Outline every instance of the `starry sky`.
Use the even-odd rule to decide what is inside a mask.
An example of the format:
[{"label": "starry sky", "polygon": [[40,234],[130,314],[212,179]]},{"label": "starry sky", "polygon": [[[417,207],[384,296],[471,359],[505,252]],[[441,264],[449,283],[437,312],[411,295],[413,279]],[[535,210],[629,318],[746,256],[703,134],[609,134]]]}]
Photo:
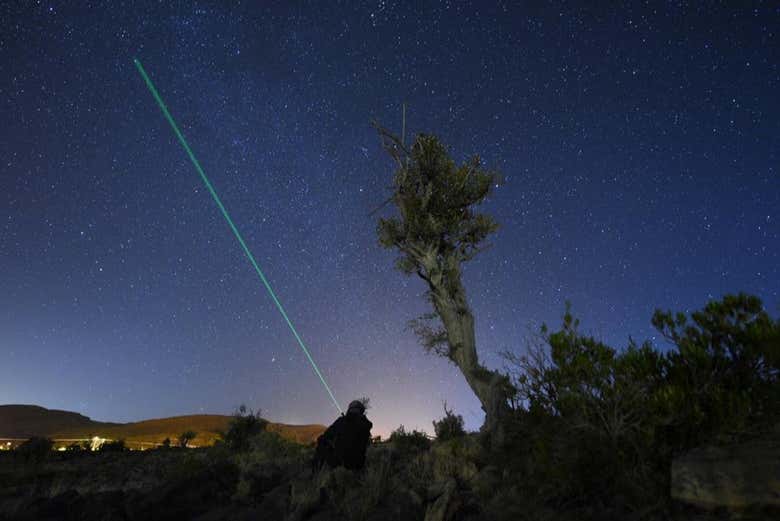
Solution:
[{"label": "starry sky", "polygon": [[499,350],[522,347],[542,322],[557,324],[568,299],[588,332],[620,348],[631,337],[668,348],[649,325],[655,307],[691,311],[728,292],[746,291],[761,296],[772,315],[780,311],[780,10],[774,2],[745,2],[729,8],[710,2],[628,2],[619,10],[600,2],[383,2],[2,2],[0,19],[0,403],[30,403],[76,411],[100,420],[127,421],[189,413],[229,413],[243,402],[276,422],[329,424],[338,414],[134,68],[133,57],[143,63],[341,403],[369,395],[375,432],[386,433],[400,424],[429,431],[445,400],[475,430],[483,419],[478,403],[453,365],[423,352],[405,323],[427,309],[422,282],[393,270],[394,253],[377,246],[375,207],[388,197],[393,167],[369,123],[372,118],[400,131],[402,103],[407,103],[407,131],[439,134],[459,160],[478,153],[505,178],[483,209],[502,223],[490,249],[468,264],[463,277],[475,315],[480,356],[489,367],[502,368]]}]

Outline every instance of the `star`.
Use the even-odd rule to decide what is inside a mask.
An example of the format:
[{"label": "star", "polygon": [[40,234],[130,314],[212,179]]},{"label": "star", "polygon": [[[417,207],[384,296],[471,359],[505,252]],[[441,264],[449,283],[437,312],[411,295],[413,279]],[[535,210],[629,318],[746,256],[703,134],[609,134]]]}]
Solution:
[{"label": "star", "polygon": [[[222,202],[340,403],[367,394],[373,398],[372,421],[387,433],[399,424],[424,425],[441,416],[440,396],[476,430],[481,420],[478,401],[452,363],[426,354],[406,326],[409,320],[431,310],[423,281],[394,270],[396,252],[377,245],[377,220],[395,215],[392,203],[369,214],[392,194],[395,169],[369,122],[374,118],[410,143],[419,132],[437,134],[458,163],[476,154],[503,177],[478,211],[491,216],[501,225],[488,248],[462,267],[464,288],[474,316],[480,356],[490,368],[502,367],[495,350],[525,346],[527,331],[558,324],[568,300],[573,313],[615,347],[658,335],[649,322],[653,309],[693,310],[728,292],[748,291],[762,298],[770,311],[780,307],[780,191],[776,190],[780,80],[770,55],[780,36],[766,24],[777,16],[770,5],[747,10],[716,7],[703,19],[694,4],[670,12],[646,6],[608,11],[571,4],[529,11],[518,4],[458,3],[435,5],[404,1],[294,6],[281,2],[202,7],[157,2],[140,11],[62,3],[6,3],[0,70],[0,156],[5,158],[0,176],[0,329],[9,359],[0,366],[3,400],[73,410],[109,421],[129,421],[199,410],[227,414],[254,395],[270,420],[290,412],[312,424],[332,421],[328,395],[134,66],[133,57],[142,61]],[[171,381],[209,392],[170,394]]]}]

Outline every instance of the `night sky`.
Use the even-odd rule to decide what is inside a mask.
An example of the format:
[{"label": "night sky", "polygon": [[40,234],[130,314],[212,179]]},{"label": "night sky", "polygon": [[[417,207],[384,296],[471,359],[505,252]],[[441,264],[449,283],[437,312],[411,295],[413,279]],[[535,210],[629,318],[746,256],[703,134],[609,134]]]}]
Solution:
[{"label": "night sky", "polygon": [[706,7],[709,2],[648,2],[620,9],[584,7],[607,2],[251,2],[175,3],[3,2],[0,8],[0,403],[30,403],[76,411],[100,420],[126,421],[188,413],[229,413],[243,402],[273,421],[329,424],[337,413],[136,71],[133,57],[143,63],[341,403],[369,395],[375,432],[385,433],[400,424],[430,430],[445,401],[475,430],[483,421],[479,405],[454,365],[424,353],[405,323],[427,309],[422,282],[393,270],[394,252],[378,247],[373,209],[388,197],[393,168],[369,122],[373,118],[400,132],[402,102],[407,102],[407,130],[439,134],[459,160],[478,153],[505,178],[484,208],[502,224],[489,249],[465,267],[465,282],[476,318],[480,355],[490,367],[502,367],[499,350],[523,347],[526,337],[544,321],[556,326],[568,299],[587,331],[620,348],[632,337],[668,349],[649,324],[655,307],[691,311],[728,292],[746,291],[760,296],[773,316],[780,312],[780,15],[776,2],[756,2],[749,8]]}]

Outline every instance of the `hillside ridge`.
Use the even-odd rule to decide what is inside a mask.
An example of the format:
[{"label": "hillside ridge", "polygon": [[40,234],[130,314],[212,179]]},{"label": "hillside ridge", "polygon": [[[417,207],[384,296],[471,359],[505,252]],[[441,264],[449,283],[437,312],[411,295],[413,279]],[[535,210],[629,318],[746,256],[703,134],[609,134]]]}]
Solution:
[{"label": "hillside ridge", "polygon": [[[34,436],[43,436],[55,439],[84,439],[96,436],[111,439],[123,439],[132,447],[144,447],[153,446],[168,438],[175,442],[176,438],[182,433],[190,429],[198,434],[191,444],[198,446],[211,445],[219,438],[219,434],[227,430],[232,417],[228,415],[205,414],[180,415],[169,417],[148,419],[135,422],[119,423],[95,421],[86,416],[76,412],[45,408],[37,405],[15,404],[0,405],[0,438],[28,438]],[[283,437],[304,444],[312,443],[325,430],[325,426],[316,424],[302,425],[291,425],[269,422],[268,430],[279,434]]]}]

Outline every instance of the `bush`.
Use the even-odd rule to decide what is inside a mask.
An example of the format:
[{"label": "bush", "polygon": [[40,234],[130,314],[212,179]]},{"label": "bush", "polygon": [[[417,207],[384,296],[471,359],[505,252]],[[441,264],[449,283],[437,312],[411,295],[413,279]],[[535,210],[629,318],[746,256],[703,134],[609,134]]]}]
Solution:
[{"label": "bush", "polygon": [[649,343],[638,345],[632,341],[622,352],[579,332],[579,323],[566,308],[561,330],[552,333],[545,327],[526,355],[504,354],[515,370],[514,421],[508,421],[509,449],[496,457],[498,463],[523,479],[527,492],[549,504],[559,504],[617,515],[668,501],[670,463],[673,457],[696,446],[746,437],[778,422],[780,323],[767,316],[757,298],[739,295],[708,304],[704,310],[692,314],[693,325],[685,315],[656,311],[652,324],[677,347],[665,354],[653,349]]},{"label": "bush", "polygon": [[235,456],[235,460],[239,471],[239,480],[235,498],[242,500],[251,500],[258,499],[275,487],[279,485],[284,477],[297,473],[303,468],[308,467],[307,462],[310,458],[310,449],[302,445],[284,438],[275,432],[262,431],[249,439],[249,449]]},{"label": "bush", "polygon": [[772,428],[780,418],[780,320],[774,322],[763,309],[760,299],[743,294],[726,296],[723,300],[710,302],[704,309],[691,315],[691,324],[685,314],[656,311],[653,317],[653,325],[678,348],[668,354],[664,393],[669,410],[674,412],[668,431],[670,437],[669,442],[681,448],[686,448],[712,442],[726,441]]},{"label": "bush", "polygon": [[18,446],[15,450],[23,459],[29,462],[42,462],[50,455],[53,447],[53,442],[51,439],[44,437],[32,437],[27,440]]},{"label": "bush", "polygon": [[283,438],[280,434],[264,430],[252,437],[249,444],[250,449],[254,455],[268,459],[285,460],[295,459],[300,457],[309,450],[305,446],[294,441]]},{"label": "bush", "polygon": [[398,429],[394,430],[389,437],[389,442],[402,454],[413,452],[427,451],[431,445],[431,441],[425,432],[415,430],[407,432],[404,426],[400,425]]},{"label": "bush", "polygon": [[248,410],[245,405],[241,405],[231,419],[227,433],[222,434],[222,440],[229,449],[238,452],[249,450],[250,446],[250,441],[252,437],[266,430],[268,422],[260,417],[260,411],[254,412],[250,409]]},{"label": "bush", "polygon": [[655,444],[657,426],[664,416],[661,398],[664,370],[664,357],[646,343],[640,346],[632,343],[621,353],[603,343],[579,332],[579,324],[567,307],[561,330],[551,333],[543,327],[537,344],[524,356],[510,358],[520,370],[514,382],[518,390],[516,424],[511,430],[516,446],[511,461],[532,485],[534,496],[546,498],[554,504],[558,501],[568,503],[571,508],[617,508],[621,513],[653,503],[667,494],[668,457],[660,452]]},{"label": "bush", "polygon": [[125,440],[120,439],[120,440],[107,441],[102,444],[99,449],[100,452],[122,452],[128,450],[125,443]]},{"label": "bush", "polygon": [[325,467],[320,471],[294,482],[289,495],[291,519],[337,519],[347,521],[365,521],[369,519],[422,519],[425,515],[425,498],[433,480],[428,453],[406,454],[410,457],[394,457],[395,451],[388,445],[368,447],[366,468],[360,472],[354,472],[342,467],[332,468]]},{"label": "bush", "polygon": [[465,436],[464,421],[461,415],[455,415],[453,411],[447,408],[446,401],[443,406],[444,408],[445,416],[441,419],[437,421],[433,420],[433,425],[436,437],[438,441],[445,441]]},{"label": "bush", "polygon": [[335,514],[334,518],[350,521],[358,521],[370,518],[371,514],[375,513],[383,500],[393,495],[395,485],[392,481],[392,470],[388,457],[367,468],[360,475],[342,467],[331,470],[323,476],[324,486],[327,492]]}]

